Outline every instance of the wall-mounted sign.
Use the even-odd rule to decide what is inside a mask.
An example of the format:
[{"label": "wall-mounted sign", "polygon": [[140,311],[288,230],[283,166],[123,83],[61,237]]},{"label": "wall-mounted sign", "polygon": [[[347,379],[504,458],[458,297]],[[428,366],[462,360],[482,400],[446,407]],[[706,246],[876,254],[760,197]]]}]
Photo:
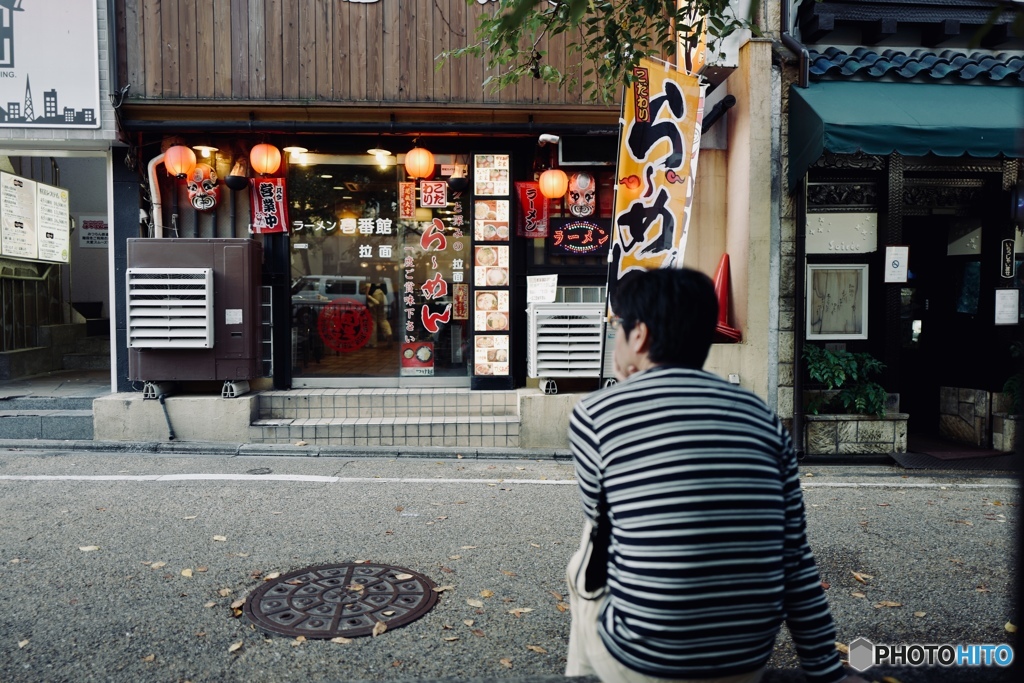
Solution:
[{"label": "wall-mounted sign", "polygon": [[482,196],[508,196],[510,187],[510,155],[504,154],[484,154],[474,156],[474,194]]},{"label": "wall-mounted sign", "polygon": [[546,242],[547,252],[556,255],[579,256],[608,254],[610,239],[610,220],[604,219],[551,219],[551,233]]},{"label": "wall-mounted sign", "polygon": [[996,298],[995,303],[994,325],[1010,325],[1019,324],[1018,313],[1020,291],[1014,288],[1012,289],[996,289],[995,294]]},{"label": "wall-mounted sign", "polygon": [[80,215],[78,219],[77,231],[78,235],[79,247],[88,248],[107,248],[109,239],[109,227],[107,221],[107,216],[99,215]]},{"label": "wall-mounted sign", "polygon": [[16,258],[69,263],[70,220],[68,191],[7,173],[0,173],[0,255]]},{"label": "wall-mounted sign", "polygon": [[837,254],[869,253],[877,251],[877,213],[819,213],[807,215],[806,236],[806,254]]},{"label": "wall-mounted sign", "polygon": [[37,128],[77,128],[94,129],[100,127],[100,102],[97,3],[93,0],[68,0],[41,2],[37,0],[4,0],[0,5],[0,127]]},{"label": "wall-mounted sign", "polygon": [[398,199],[399,209],[399,220],[414,220],[416,209],[416,182],[399,182],[399,195]]},{"label": "wall-mounted sign", "polygon": [[251,230],[254,234],[288,233],[288,225],[287,202],[284,178],[250,178],[250,186],[251,212],[252,217]]},{"label": "wall-mounted sign", "polygon": [[908,281],[908,271],[909,247],[905,246],[891,246],[886,247],[885,270],[885,277],[884,282],[889,283],[904,283]]},{"label": "wall-mounted sign", "polygon": [[1001,271],[1001,278],[1010,279],[1014,278],[1015,262],[1015,256],[1014,252],[1015,242],[1013,239],[1004,239],[1001,244],[1002,248],[1001,253],[1001,261],[1000,265]]},{"label": "wall-mounted sign", "polygon": [[446,181],[442,180],[437,181],[423,180],[420,183],[420,206],[426,208],[445,208],[448,203],[448,199],[447,195],[448,185]]},{"label": "wall-mounted sign", "polygon": [[539,183],[531,181],[521,181],[515,183],[519,204],[519,209],[516,232],[517,236],[525,238],[542,238],[547,237],[549,230],[549,200],[542,195],[539,189]]}]

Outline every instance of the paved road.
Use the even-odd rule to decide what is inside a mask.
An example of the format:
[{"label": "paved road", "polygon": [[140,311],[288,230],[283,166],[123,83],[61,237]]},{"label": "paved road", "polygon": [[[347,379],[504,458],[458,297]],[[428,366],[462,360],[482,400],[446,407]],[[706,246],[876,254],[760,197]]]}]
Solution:
[{"label": "paved road", "polygon": [[[577,541],[581,519],[570,465],[553,461],[171,456],[0,450],[0,681],[338,681],[555,682],[562,671],[569,620],[556,595],[564,593],[563,568]],[[876,643],[1004,643],[1011,614],[1012,566],[1018,495],[1013,480],[994,476],[928,475],[888,467],[810,468],[804,473],[809,529],[844,644],[862,635]],[[233,615],[229,604],[256,588],[267,573],[362,559],[406,567],[429,575],[438,585],[450,585],[432,611],[408,626],[347,644],[269,637]],[[926,670],[872,669],[875,680],[892,673],[901,681],[1005,681],[995,669]],[[768,683],[801,680],[790,644],[783,638],[771,663]],[[484,608],[469,606],[467,599],[482,600]],[[511,608],[531,608],[514,617]]]}]

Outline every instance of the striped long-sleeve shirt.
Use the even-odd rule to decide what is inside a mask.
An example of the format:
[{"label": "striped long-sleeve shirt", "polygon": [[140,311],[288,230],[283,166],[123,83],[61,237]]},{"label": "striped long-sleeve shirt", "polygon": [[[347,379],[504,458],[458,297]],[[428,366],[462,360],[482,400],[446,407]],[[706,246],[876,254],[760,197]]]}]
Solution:
[{"label": "striped long-sleeve shirt", "polygon": [[710,678],[750,672],[766,664],[782,621],[787,623],[809,681],[831,683],[845,676],[835,646],[835,628],[806,535],[803,501],[791,439],[777,417],[753,394],[704,371],[660,366],[579,400],[572,414],[569,432],[585,515],[596,522],[599,493],[605,493],[612,532],[608,565],[608,593],[598,629],[610,653],[628,668],[662,678]]}]

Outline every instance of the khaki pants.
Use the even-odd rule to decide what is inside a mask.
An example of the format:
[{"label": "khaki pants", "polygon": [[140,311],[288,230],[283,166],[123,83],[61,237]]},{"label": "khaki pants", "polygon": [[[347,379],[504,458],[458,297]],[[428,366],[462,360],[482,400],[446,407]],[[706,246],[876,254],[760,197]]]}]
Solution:
[{"label": "khaki pants", "polygon": [[586,594],[581,569],[588,552],[591,525],[588,521],[584,526],[580,547],[570,560],[567,570],[567,578],[572,616],[565,676],[597,675],[603,683],[759,683],[764,673],[763,668],[751,673],[711,679],[667,679],[649,676],[628,668],[613,657],[606,648],[598,632],[598,620],[601,607],[604,601],[604,590],[597,594]]}]

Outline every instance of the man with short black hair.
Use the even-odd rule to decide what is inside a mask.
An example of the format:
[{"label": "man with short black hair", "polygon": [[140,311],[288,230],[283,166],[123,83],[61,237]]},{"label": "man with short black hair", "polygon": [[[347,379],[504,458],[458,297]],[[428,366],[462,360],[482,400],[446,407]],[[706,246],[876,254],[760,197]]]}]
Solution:
[{"label": "man with short black hair", "polygon": [[729,683],[758,683],[785,620],[808,679],[814,683],[864,683],[862,678],[844,673],[835,644],[835,628],[806,535],[803,501],[791,439],[776,415],[755,395],[702,370],[717,324],[717,300],[709,277],[687,268],[634,273],[620,282],[612,300],[616,332],[613,358],[618,384],[579,400],[571,417],[569,434],[586,519],[583,540],[568,569],[572,618],[566,676],[597,675],[607,683],[675,681]]}]

